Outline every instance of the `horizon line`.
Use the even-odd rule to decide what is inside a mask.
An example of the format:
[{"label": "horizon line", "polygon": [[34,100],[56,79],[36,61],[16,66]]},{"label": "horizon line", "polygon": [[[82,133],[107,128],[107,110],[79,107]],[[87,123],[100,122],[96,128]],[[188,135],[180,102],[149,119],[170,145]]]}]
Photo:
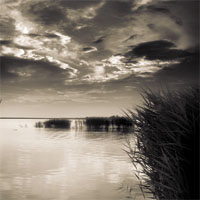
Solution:
[{"label": "horizon line", "polygon": [[93,116],[79,117],[0,117],[0,119],[84,119],[88,117],[108,117],[109,118],[110,117],[117,116],[121,117],[118,115],[113,115],[111,116]]},{"label": "horizon line", "polygon": [[82,119],[87,117],[0,117],[0,119]]}]

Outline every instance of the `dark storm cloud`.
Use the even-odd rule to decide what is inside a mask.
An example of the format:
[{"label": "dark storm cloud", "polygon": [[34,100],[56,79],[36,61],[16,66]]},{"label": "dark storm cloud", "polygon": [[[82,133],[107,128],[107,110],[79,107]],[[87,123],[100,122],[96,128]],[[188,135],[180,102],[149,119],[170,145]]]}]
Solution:
[{"label": "dark storm cloud", "polygon": [[137,46],[133,47],[134,48],[125,55],[130,59],[137,57],[144,57],[144,55],[146,59],[153,60],[162,60],[164,61],[176,59],[188,56],[190,55],[190,53],[186,51],[178,49],[175,48],[175,44],[171,42],[163,40],[159,40],[155,41],[152,41],[139,44]]},{"label": "dark storm cloud", "polygon": [[0,44],[3,45],[8,45],[12,44],[12,40],[0,40]]}]

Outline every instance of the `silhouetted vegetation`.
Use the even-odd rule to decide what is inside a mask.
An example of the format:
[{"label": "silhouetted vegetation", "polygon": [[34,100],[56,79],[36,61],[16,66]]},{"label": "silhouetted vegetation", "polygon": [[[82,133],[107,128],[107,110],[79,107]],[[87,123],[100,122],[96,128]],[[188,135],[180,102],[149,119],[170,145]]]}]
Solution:
[{"label": "silhouetted vegetation", "polygon": [[[135,132],[137,148],[136,149],[132,147],[129,141],[127,154],[128,153],[134,165],[140,165],[142,169],[138,171],[141,182],[140,187],[146,194],[150,192],[157,199],[199,199],[199,140],[199,89],[193,88],[180,92],[164,92],[164,91],[156,93],[149,91],[144,92],[144,102],[143,107],[138,108],[136,113],[129,111],[132,119],[135,125]],[[142,175],[146,175],[143,178]]]},{"label": "silhouetted vegetation", "polygon": [[125,117],[114,116],[110,117],[110,119],[112,127],[116,128],[118,130],[126,128],[131,128],[133,127],[133,123],[130,119],[126,117]]},{"label": "silhouetted vegetation", "polygon": [[36,128],[42,128],[44,126],[42,122],[36,122],[35,125]]},{"label": "silhouetted vegetation", "polygon": [[85,122],[88,130],[106,130],[104,131],[113,130],[121,130],[131,128],[133,127],[133,123],[132,122],[129,118],[125,117],[114,116],[110,117],[87,117]]},{"label": "silhouetted vegetation", "polygon": [[51,119],[47,121],[46,121],[43,123],[45,128],[65,128],[69,129],[70,127],[70,121],[65,119]]}]

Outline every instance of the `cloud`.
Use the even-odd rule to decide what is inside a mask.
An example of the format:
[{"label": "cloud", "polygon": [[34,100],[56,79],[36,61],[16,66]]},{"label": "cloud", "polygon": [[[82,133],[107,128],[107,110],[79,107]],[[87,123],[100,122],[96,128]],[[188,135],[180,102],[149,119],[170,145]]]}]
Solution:
[{"label": "cloud", "polygon": [[22,4],[22,8],[21,8],[23,15],[27,17],[30,20],[34,22],[43,26],[45,26],[50,29],[55,28],[59,25],[61,29],[69,28],[70,25],[72,29],[77,30],[81,29],[86,26],[85,24],[87,20],[90,20],[94,18],[97,14],[99,9],[104,5],[104,1],[94,1],[94,3],[85,1],[73,1],[75,2],[68,1],[64,1],[60,0],[53,2],[55,1],[42,1],[40,0],[36,2],[28,1]]},{"label": "cloud", "polygon": [[154,32],[157,32],[158,33],[165,39],[167,38],[168,40],[173,41],[175,42],[179,40],[180,36],[180,33],[173,30],[169,27],[166,26],[162,24],[150,24],[146,25]]},{"label": "cloud", "polygon": [[160,7],[156,7],[152,5],[151,5],[147,7],[148,12],[150,12],[154,13],[155,12],[163,14],[170,14],[170,10],[166,8]]},{"label": "cloud", "polygon": [[[88,104],[89,103],[93,102],[94,103],[107,103],[108,101],[103,94],[105,93],[101,93],[101,95],[94,95],[95,93],[86,92],[80,91],[69,91],[65,92],[64,90],[60,91],[51,90],[47,91],[45,97],[41,90],[36,90],[34,91],[35,95],[31,95],[33,94],[31,92],[27,92],[24,94],[20,96],[16,96],[13,100],[9,100],[13,102],[26,104],[26,103],[30,104],[31,103],[35,104],[44,103],[42,104],[49,103],[54,104],[63,103],[63,104],[71,102]],[[56,97],[55,95],[56,93]]]},{"label": "cloud", "polygon": [[177,25],[181,26],[183,25],[183,21],[181,19],[179,15],[174,15],[176,14],[172,13],[170,8],[166,5],[161,3],[160,5],[158,4],[157,6],[156,4],[147,6],[146,8],[145,6],[145,11],[150,13],[154,13],[155,15],[155,13],[161,15],[165,15],[171,18]]},{"label": "cloud", "polygon": [[122,55],[115,55],[103,60],[90,62],[87,64],[91,67],[92,71],[81,78],[78,80],[81,82],[101,83],[110,82],[117,80],[121,80],[131,75],[133,75],[136,77],[151,77],[157,72],[160,70],[173,64],[180,63],[180,61],[178,60],[158,60],[160,59],[149,60],[144,57],[136,57],[130,61],[130,59],[128,63],[126,57]]},{"label": "cloud", "polygon": [[[119,53],[125,51],[125,47],[129,45],[136,45],[140,43],[157,40],[167,40],[175,43],[178,48],[185,49],[189,48],[199,41],[197,36],[198,32],[198,17],[194,15],[192,10],[196,10],[197,4],[196,6],[187,5],[184,3],[176,1],[171,2],[169,1],[151,1],[151,4],[145,4],[139,9],[135,12],[128,12],[126,17],[123,18],[124,20],[123,24],[117,23],[117,22],[112,25],[107,34],[108,36],[105,42],[105,48],[111,50],[112,52]],[[132,40],[126,40],[133,35],[138,35]],[[185,18],[186,11],[188,16],[189,17]],[[189,16],[189,13],[192,13],[193,17]],[[188,33],[189,30],[194,33]],[[176,9],[172,6],[175,4]],[[194,13],[198,13],[197,9]],[[187,11],[186,10],[188,6],[189,10]],[[111,27],[117,25],[117,27]],[[194,41],[196,37],[196,42]],[[126,41],[126,43],[123,42]]]},{"label": "cloud", "polygon": [[189,56],[191,54],[188,52],[183,50],[177,49],[176,48],[174,43],[164,40],[156,40],[158,41],[153,41],[142,43],[139,44],[134,47],[132,47],[134,48],[125,55],[128,57],[129,61],[130,60],[135,57],[144,57],[149,60],[164,60],[162,61],[172,60]]},{"label": "cloud", "polygon": [[73,21],[77,22],[83,20],[90,20],[94,18],[97,14],[98,10],[104,5],[104,3],[102,0],[100,3],[93,5],[88,5],[88,7],[72,9],[71,8],[67,8],[67,18]]},{"label": "cloud", "polygon": [[135,38],[138,36],[134,34],[130,36],[125,40],[124,41],[124,42],[128,42],[127,41],[135,39]]},{"label": "cloud", "polygon": [[41,24],[49,26],[54,25],[61,22],[65,19],[65,14],[63,10],[58,5],[50,3],[46,1],[42,1],[44,2],[33,3],[31,4],[26,12],[26,15],[32,17],[30,18],[35,20],[35,22],[41,23]]},{"label": "cloud", "polygon": [[9,17],[3,16],[5,17],[1,16],[0,17],[0,38],[3,40],[7,40],[12,38],[15,34],[15,28],[14,21],[15,23],[14,19],[13,19]]},{"label": "cloud", "polygon": [[10,45],[12,42],[12,40],[0,40],[0,44],[3,45]]},{"label": "cloud", "polygon": [[[24,1],[20,0],[7,0],[2,2],[2,10],[0,24],[0,33],[2,74],[4,95],[12,99],[18,94],[18,101],[34,103],[41,102],[68,102],[75,102],[79,105],[90,102],[100,103],[109,101],[111,107],[114,100],[129,105],[133,102],[131,98],[137,99],[136,95],[136,89],[145,83],[158,83],[161,79],[171,83],[192,82],[192,79],[197,80],[197,60],[191,50],[194,46],[198,46],[199,40],[198,31],[198,6],[196,1],[171,1],[149,0],[119,1],[68,1],[64,0],[50,1],[39,0],[35,1],[29,0]],[[126,97],[120,100],[120,96]],[[31,93],[26,95],[27,90]],[[98,93],[94,91],[104,91]]]},{"label": "cloud", "polygon": [[127,24],[128,17],[129,17],[132,12],[131,10],[132,2],[130,1],[105,1],[105,4],[99,9],[98,14],[94,19],[95,24],[99,25],[98,26],[98,29],[104,30],[116,27],[120,27],[126,24]]},{"label": "cloud", "polygon": [[[199,14],[199,1],[180,1],[176,0],[178,1],[160,1],[156,4],[147,7],[147,11],[149,12],[156,13],[160,15],[167,16],[177,25],[176,27],[176,31],[180,39],[176,40],[175,40],[179,47],[184,48],[188,48],[193,47],[198,43],[199,43]],[[161,24],[157,27],[160,27],[160,31],[163,33],[166,31],[161,29],[165,23]],[[171,31],[175,30],[175,26],[168,26],[171,30]]]},{"label": "cloud", "polygon": [[69,66],[69,64],[61,62],[62,61],[57,60],[52,57],[48,56],[46,56],[47,60],[51,63],[54,64],[60,68],[65,70],[69,70],[68,71],[70,75],[69,78],[73,78],[77,77],[78,71],[78,70]]},{"label": "cloud", "polygon": [[156,73],[154,75],[154,79],[161,82],[165,82],[169,84],[178,84],[182,83],[183,85],[186,84],[199,84],[199,50],[191,53],[191,55],[181,60],[181,62],[174,64],[162,69]]},{"label": "cloud", "polygon": [[37,49],[39,50],[43,48],[43,50],[47,50],[48,52],[48,48],[53,46],[55,50],[56,44],[58,49],[59,48],[62,46],[63,48],[67,47],[65,46],[71,42],[71,38],[68,36],[55,31],[51,32],[45,31],[44,33],[38,34],[21,34],[15,37],[14,39],[14,43],[21,46],[33,48],[31,49]]},{"label": "cloud", "polygon": [[82,0],[69,1],[63,0],[58,0],[59,3],[62,7],[74,9],[78,9],[82,8],[82,9],[90,7],[94,7],[98,6],[101,2],[104,2],[100,0],[101,1],[97,0],[99,1],[94,0],[90,1],[92,0],[86,0],[88,1]]},{"label": "cloud", "polygon": [[105,37],[107,36],[103,36],[99,38],[94,41],[93,42],[93,43],[98,44],[103,42]]},{"label": "cloud", "polygon": [[[1,53],[1,55],[9,55],[24,59],[34,60],[38,61],[39,60],[47,60],[50,56],[54,61],[56,60],[58,66],[62,68],[65,64],[65,66],[70,65],[68,64],[72,62],[72,60],[77,58],[77,49],[80,48],[74,41],[72,45],[71,43],[71,38],[56,31],[44,31],[46,32],[42,32],[39,34],[20,34],[13,37],[13,40],[2,40]],[[67,58],[67,62],[66,64],[66,60]],[[60,64],[59,66],[58,64],[59,62]]]},{"label": "cloud", "polygon": [[[151,3],[152,3],[153,0],[136,0],[133,2],[133,5],[132,10],[135,11],[136,11],[140,8]],[[157,0],[154,0],[155,1]]]},{"label": "cloud", "polygon": [[13,47],[2,46],[1,49],[2,52],[0,52],[4,55],[10,55],[14,56],[19,57],[23,56],[25,52],[24,50],[19,48]]},{"label": "cloud", "polygon": [[12,84],[12,79],[14,76],[15,80],[15,84],[23,86],[23,88],[30,87],[35,87],[44,88],[49,85],[56,85],[56,84],[60,85],[60,87],[63,85],[65,80],[73,78],[72,75],[74,75],[78,72],[76,70],[63,63],[56,62],[55,60],[39,60],[39,61],[23,59],[22,58],[18,58],[11,56],[2,56],[1,58],[2,77],[4,81],[9,83]]},{"label": "cloud", "polygon": [[[140,11],[136,12],[131,11],[128,8],[123,17],[119,19],[115,16],[115,18],[108,16],[104,16],[102,12],[102,17],[109,18],[108,22],[102,23],[100,26],[104,26],[101,28],[105,29],[107,28],[107,32],[103,34],[108,35],[105,39],[104,46],[105,49],[109,50],[115,54],[117,53],[121,53],[127,49],[127,46],[136,45],[140,43],[145,42],[156,40],[170,40],[175,43],[180,40],[182,40],[181,34],[183,33],[183,28],[176,24],[168,14],[163,14],[160,12],[155,12],[155,13],[147,11],[147,9],[141,9]],[[152,24],[156,29],[149,28],[148,24]],[[113,23],[109,25],[109,29],[106,25],[109,23]],[[125,6],[130,6],[127,2]],[[147,6],[145,3],[145,8],[147,8]],[[124,21],[120,22],[122,18]],[[118,10],[122,9],[123,7]],[[98,23],[98,16],[97,21]],[[170,38],[167,37],[170,36]]]},{"label": "cloud", "polygon": [[85,47],[81,50],[83,50],[83,52],[88,53],[95,51],[97,51],[97,48],[95,47]]},{"label": "cloud", "polygon": [[[61,35],[54,33],[45,33],[44,36],[48,38],[55,39],[60,39],[59,35],[60,36]],[[41,35],[37,35],[35,36],[39,36]],[[34,35],[33,34],[33,36],[34,36]]]}]

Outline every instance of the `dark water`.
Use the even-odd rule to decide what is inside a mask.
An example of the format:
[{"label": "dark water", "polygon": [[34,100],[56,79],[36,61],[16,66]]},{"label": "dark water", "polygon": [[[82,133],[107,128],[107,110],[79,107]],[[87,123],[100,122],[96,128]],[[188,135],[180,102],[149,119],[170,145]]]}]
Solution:
[{"label": "dark water", "polygon": [[[127,137],[130,137],[118,133],[106,132],[90,132],[72,129],[68,130],[34,128],[34,123],[38,120],[18,120],[5,120],[0,120],[0,199],[3,200],[106,200],[143,199],[142,195],[137,185],[137,181],[133,173],[133,167],[127,155],[122,149]],[[133,187],[133,190],[130,194],[125,187]],[[130,198],[135,196],[137,198]]]}]

